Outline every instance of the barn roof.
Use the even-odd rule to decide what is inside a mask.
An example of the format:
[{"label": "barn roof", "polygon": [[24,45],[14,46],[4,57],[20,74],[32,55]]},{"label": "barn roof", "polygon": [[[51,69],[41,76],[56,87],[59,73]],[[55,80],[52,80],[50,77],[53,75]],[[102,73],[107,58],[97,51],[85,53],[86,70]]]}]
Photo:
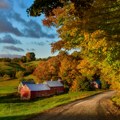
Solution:
[{"label": "barn roof", "polygon": [[45,84],[46,84],[50,87],[60,87],[64,85],[59,81],[46,81]]},{"label": "barn roof", "polygon": [[26,84],[27,87],[32,91],[39,91],[50,90],[50,88],[45,84]]},{"label": "barn roof", "polygon": [[27,84],[35,84],[35,82],[33,81],[24,81],[20,82],[24,85]]}]

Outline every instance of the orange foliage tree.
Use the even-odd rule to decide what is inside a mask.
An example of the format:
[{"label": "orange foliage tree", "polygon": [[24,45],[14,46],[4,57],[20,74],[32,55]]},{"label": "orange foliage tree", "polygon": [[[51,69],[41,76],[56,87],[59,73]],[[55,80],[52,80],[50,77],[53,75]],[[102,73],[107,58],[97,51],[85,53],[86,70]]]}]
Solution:
[{"label": "orange foliage tree", "polygon": [[[28,9],[28,13],[33,16],[38,16],[44,13],[46,17],[44,21],[43,20],[44,25],[48,25],[49,27],[52,25],[57,27],[58,34],[61,39],[61,40],[57,42],[52,44],[52,51],[61,50],[61,49],[70,50],[74,48],[77,48],[81,50],[81,53],[85,59],[78,66],[80,74],[81,72],[84,76],[86,74],[92,76],[90,75],[94,74],[95,70],[100,70],[100,74],[102,79],[107,80],[115,87],[115,86],[120,89],[120,85],[114,85],[120,83],[119,79],[120,69],[120,33],[120,18],[119,20],[120,14],[120,0],[81,0],[48,0],[50,1],[35,0],[32,6]],[[58,73],[62,76],[65,71],[69,70],[69,65],[70,63],[70,67],[76,71],[75,67],[71,65],[71,60],[69,60],[70,58],[67,60],[63,59],[63,61],[61,64],[60,73]],[[75,71],[74,70],[70,70],[70,76],[72,79],[71,72],[71,71]],[[65,64],[66,61],[67,66],[63,67]],[[66,79],[67,80],[65,76],[64,79]],[[85,66],[86,68],[82,67]],[[69,73],[68,71],[67,74]]]}]

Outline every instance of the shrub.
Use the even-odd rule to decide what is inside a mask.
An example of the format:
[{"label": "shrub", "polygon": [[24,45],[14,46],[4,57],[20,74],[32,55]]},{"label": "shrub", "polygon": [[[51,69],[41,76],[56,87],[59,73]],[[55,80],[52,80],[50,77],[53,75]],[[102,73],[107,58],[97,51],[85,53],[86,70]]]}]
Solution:
[{"label": "shrub", "polygon": [[120,107],[120,93],[119,91],[116,95],[116,96],[113,97],[112,100],[116,105]]},{"label": "shrub", "polygon": [[3,77],[3,80],[9,80],[10,79],[10,75],[5,74]]},{"label": "shrub", "polygon": [[101,80],[102,88],[103,89],[109,89],[110,85],[107,81]]},{"label": "shrub", "polygon": [[22,71],[17,71],[16,74],[16,78],[20,78],[19,79],[24,77],[24,72]]},{"label": "shrub", "polygon": [[90,83],[88,79],[84,77],[80,76],[77,76],[75,80],[74,80],[72,85],[70,89],[70,91],[77,91],[75,92],[80,91],[86,91],[90,90]]}]

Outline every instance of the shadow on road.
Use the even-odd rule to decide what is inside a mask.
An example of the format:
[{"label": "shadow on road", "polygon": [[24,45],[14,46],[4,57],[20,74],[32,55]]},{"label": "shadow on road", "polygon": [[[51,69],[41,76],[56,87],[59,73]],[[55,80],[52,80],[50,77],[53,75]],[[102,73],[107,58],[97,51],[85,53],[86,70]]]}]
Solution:
[{"label": "shadow on road", "polygon": [[[46,114],[43,113],[41,117],[41,115],[35,117],[34,115],[35,118],[32,118],[30,119],[30,116],[12,116],[0,117],[0,120],[22,120],[20,119],[26,120],[120,120],[120,115],[118,115],[114,118],[110,118],[112,117],[108,115],[106,118],[104,115],[99,116],[99,117],[96,115],[91,115],[87,114],[77,115],[69,114],[71,115],[67,114],[69,115],[60,115],[59,117],[54,115],[54,113],[52,114],[47,114],[47,117]],[[25,119],[26,118],[28,119]]]}]

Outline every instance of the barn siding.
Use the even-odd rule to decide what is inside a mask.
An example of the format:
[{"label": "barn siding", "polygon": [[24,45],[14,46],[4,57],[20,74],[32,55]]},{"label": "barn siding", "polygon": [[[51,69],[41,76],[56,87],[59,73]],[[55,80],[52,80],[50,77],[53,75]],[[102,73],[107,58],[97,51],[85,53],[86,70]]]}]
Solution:
[{"label": "barn siding", "polygon": [[54,94],[59,94],[64,92],[64,87],[51,87],[51,90],[54,91]]},{"label": "barn siding", "polygon": [[46,97],[50,96],[54,94],[54,91],[52,90],[46,90],[42,91],[31,91],[31,100],[33,98],[42,97]]},{"label": "barn siding", "polygon": [[25,86],[23,86],[20,91],[21,99],[24,100],[30,99],[31,95],[31,93],[29,89]]}]

